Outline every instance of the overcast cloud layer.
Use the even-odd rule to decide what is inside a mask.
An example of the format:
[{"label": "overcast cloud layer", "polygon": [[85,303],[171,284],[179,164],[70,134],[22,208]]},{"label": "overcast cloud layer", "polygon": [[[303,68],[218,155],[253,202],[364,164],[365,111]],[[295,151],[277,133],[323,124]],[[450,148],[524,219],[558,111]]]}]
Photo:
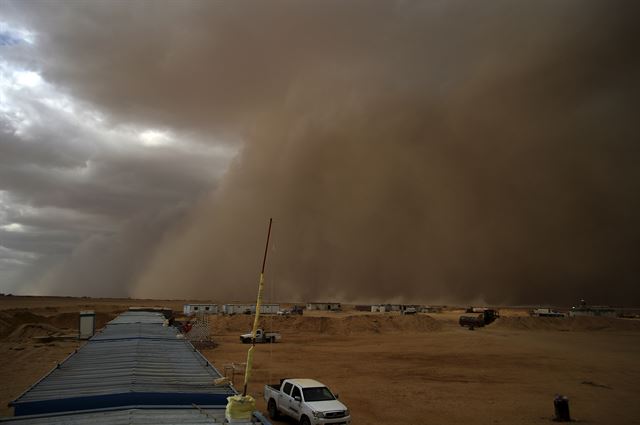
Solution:
[{"label": "overcast cloud layer", "polygon": [[388,2],[12,2],[2,1],[1,58],[0,223],[0,287],[5,290],[61,294],[163,296],[250,300],[253,296],[268,217],[274,216],[274,243],[269,264],[270,297],[286,300],[315,298],[354,301],[412,300],[428,302],[570,303],[582,296],[595,303],[640,304],[638,248],[640,244],[640,132],[638,128],[640,57],[636,3],[587,1]]}]

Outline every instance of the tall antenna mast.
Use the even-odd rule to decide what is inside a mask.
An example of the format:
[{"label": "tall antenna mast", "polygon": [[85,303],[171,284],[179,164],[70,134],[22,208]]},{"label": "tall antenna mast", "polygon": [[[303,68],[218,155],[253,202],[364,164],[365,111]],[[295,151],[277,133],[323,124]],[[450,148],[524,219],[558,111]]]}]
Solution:
[{"label": "tall antenna mast", "polygon": [[247,393],[247,387],[251,376],[253,352],[255,348],[256,333],[258,328],[264,283],[264,274],[267,256],[273,218],[270,218],[262,265],[259,280],[258,294],[257,296],[255,316],[251,336],[252,346],[248,349],[243,391],[243,398]]}]

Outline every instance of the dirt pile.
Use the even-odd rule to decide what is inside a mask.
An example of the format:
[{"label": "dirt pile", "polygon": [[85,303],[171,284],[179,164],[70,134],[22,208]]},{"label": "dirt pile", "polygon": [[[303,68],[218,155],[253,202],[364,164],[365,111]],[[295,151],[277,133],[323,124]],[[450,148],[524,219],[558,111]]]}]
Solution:
[{"label": "dirt pile", "polygon": [[[46,318],[48,323],[61,328],[74,329],[78,329],[79,323],[79,313],[75,313],[68,312],[66,313],[62,313],[50,316]],[[113,313],[96,312],[96,329],[100,329],[109,321],[114,319],[117,315]]]},{"label": "dirt pile", "polygon": [[544,331],[640,331],[640,320],[611,318],[605,317],[569,317],[563,318],[541,317],[500,317],[492,327],[499,328],[519,330]]},{"label": "dirt pile", "polygon": [[44,316],[37,315],[25,310],[8,310],[0,312],[0,338],[6,337],[14,332],[19,327],[24,324],[47,323],[47,318]]},{"label": "dirt pile", "polygon": [[44,323],[26,323],[18,326],[6,339],[8,341],[24,341],[24,340],[36,337],[45,337],[60,336],[66,333],[64,330],[55,327]]},{"label": "dirt pile", "polygon": [[[0,339],[9,337],[14,339],[18,337],[17,329],[22,329],[26,338],[33,336],[50,336],[46,333],[53,329],[59,332],[69,333],[78,329],[79,323],[79,313],[61,313],[48,316],[35,314],[27,310],[20,309],[18,310],[10,310],[0,311]],[[96,315],[96,330],[102,327],[109,321],[116,317],[114,313],[98,312]],[[34,335],[29,334],[34,333]]]},{"label": "dirt pile", "polygon": [[[266,329],[278,331],[285,334],[300,333],[313,333],[333,335],[345,335],[363,333],[367,334],[376,333],[385,333],[398,331],[411,332],[429,332],[441,330],[442,324],[428,315],[404,316],[358,315],[360,316],[334,317],[276,316],[263,316],[260,321],[260,326]],[[250,331],[253,323],[253,316],[239,315],[235,316],[211,316],[210,321],[213,334],[238,333],[245,333]]]}]

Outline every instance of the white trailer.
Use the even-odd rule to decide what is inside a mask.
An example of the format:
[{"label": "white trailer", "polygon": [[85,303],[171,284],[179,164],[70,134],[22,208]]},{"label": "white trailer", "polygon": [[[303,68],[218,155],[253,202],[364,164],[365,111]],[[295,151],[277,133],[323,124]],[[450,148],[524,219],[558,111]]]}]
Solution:
[{"label": "white trailer", "polygon": [[261,314],[277,314],[280,310],[280,305],[278,304],[261,304],[261,308],[260,310]]},{"label": "white trailer", "polygon": [[330,302],[311,302],[306,304],[306,309],[309,310],[332,311],[340,311],[341,309],[341,305],[340,303]]},{"label": "white trailer", "polygon": [[200,313],[201,314],[217,314],[219,311],[219,306],[216,304],[183,304],[183,311],[184,315],[188,315]]}]

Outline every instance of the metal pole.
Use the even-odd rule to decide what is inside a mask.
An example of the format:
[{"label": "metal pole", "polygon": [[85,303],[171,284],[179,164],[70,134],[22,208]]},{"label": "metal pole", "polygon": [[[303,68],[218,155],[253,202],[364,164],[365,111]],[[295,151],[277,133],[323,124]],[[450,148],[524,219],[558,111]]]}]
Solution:
[{"label": "metal pole", "polygon": [[268,251],[268,247],[269,243],[272,224],[272,217],[269,221],[268,231],[261,271],[259,279],[259,283],[255,316],[251,336],[252,340],[252,344],[247,353],[247,363],[245,367],[245,375],[243,391],[243,398],[247,393],[247,388],[251,373],[253,352],[255,348],[256,333],[259,321],[260,311],[262,300],[262,296],[264,285],[264,273]]}]

